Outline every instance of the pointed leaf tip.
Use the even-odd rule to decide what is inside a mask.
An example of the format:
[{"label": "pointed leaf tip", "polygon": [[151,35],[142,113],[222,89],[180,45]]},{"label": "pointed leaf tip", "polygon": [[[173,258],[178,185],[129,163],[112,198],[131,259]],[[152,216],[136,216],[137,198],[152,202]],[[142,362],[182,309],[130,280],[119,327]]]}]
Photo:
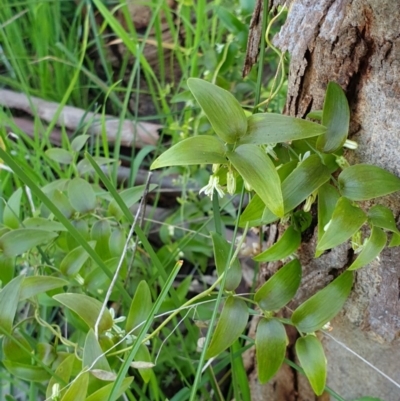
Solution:
[{"label": "pointed leaf tip", "polygon": [[189,78],[187,82],[189,88],[197,101],[200,105],[216,133],[225,143],[235,143],[238,139],[246,134],[247,128],[247,118],[240,104],[231,93],[221,88],[206,81],[196,78]]}]

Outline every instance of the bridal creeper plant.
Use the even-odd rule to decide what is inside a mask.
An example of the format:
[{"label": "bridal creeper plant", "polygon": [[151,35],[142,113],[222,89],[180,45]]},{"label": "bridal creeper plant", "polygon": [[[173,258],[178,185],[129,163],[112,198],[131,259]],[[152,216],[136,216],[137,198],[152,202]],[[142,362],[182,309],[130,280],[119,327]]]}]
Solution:
[{"label": "bridal creeper plant", "polygon": [[[283,363],[288,342],[284,324],[294,325],[299,334],[295,347],[299,361],[315,393],[319,395],[324,392],[326,379],[326,360],[322,346],[315,332],[323,328],[342,308],[353,286],[353,271],[366,265],[378,257],[387,242],[387,232],[391,233],[390,247],[400,245],[400,233],[391,210],[382,205],[374,205],[368,211],[361,208],[358,202],[377,198],[400,190],[400,178],[378,167],[366,164],[350,165],[342,155],[342,148],[357,146],[354,142],[347,140],[350,116],[347,100],[340,86],[330,81],[322,110],[313,112],[308,116],[316,122],[270,113],[261,113],[248,116],[236,99],[226,90],[200,79],[190,78],[187,85],[210,122],[216,135],[197,135],[181,141],[163,153],[152,165],[152,169],[172,166],[213,165],[208,185],[200,191],[210,196],[223,196],[225,190],[232,195],[243,191],[243,185],[253,196],[240,217],[239,226],[248,227],[258,226],[282,220],[290,224],[277,243],[254,258],[257,262],[288,261],[254,294],[254,302],[262,316],[257,328],[255,341],[259,381],[263,383],[271,379]],[[295,253],[301,242],[301,233],[311,225],[310,206],[317,199],[318,213],[318,239],[315,256],[319,257],[323,252],[351,239],[357,256],[351,265],[326,287],[298,306],[289,319],[281,319],[275,314],[294,298],[301,281],[302,269]],[[212,232],[216,266],[226,299],[210,343],[204,354],[206,358],[216,357],[233,344],[245,330],[249,316],[249,309],[245,299],[234,294],[241,280],[241,267],[237,258],[231,258],[230,245],[219,233]],[[366,224],[371,231],[365,242],[361,241],[361,230]],[[303,210],[298,208],[306,200]]]}]

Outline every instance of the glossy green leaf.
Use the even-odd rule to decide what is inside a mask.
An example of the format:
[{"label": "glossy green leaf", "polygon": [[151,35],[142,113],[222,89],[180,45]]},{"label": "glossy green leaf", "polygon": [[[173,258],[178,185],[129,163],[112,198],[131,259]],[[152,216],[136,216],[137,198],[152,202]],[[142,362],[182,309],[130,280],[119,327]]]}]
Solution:
[{"label": "glossy green leaf", "polygon": [[112,232],[110,236],[108,246],[110,251],[111,257],[119,257],[121,256],[127,239],[125,233],[122,229],[118,228],[117,228],[112,231]]},{"label": "glossy green leaf", "polygon": [[387,241],[387,237],[383,230],[377,227],[373,227],[371,233],[370,237],[364,245],[362,250],[355,260],[347,270],[355,270],[360,268],[368,264],[374,260],[378,256],[385,246]]},{"label": "glossy green leaf", "polygon": [[91,185],[85,180],[77,177],[71,180],[68,186],[68,198],[73,208],[80,213],[87,213],[95,209],[96,205],[96,196],[94,191]]},{"label": "glossy green leaf", "polygon": [[308,333],[314,332],[322,328],[327,323],[336,316],[336,315],[342,308],[346,300],[350,293],[353,283],[353,272],[347,271],[339,276],[323,289],[315,294],[298,307],[294,312],[291,319],[293,323],[301,332]]},{"label": "glossy green leaf", "polygon": [[150,289],[146,281],[142,280],[139,284],[135,292],[126,321],[125,330],[128,334],[132,332],[136,336],[140,331],[143,324],[148,318],[150,316],[150,312],[153,306]]},{"label": "glossy green leaf", "polygon": [[310,334],[306,336],[298,338],[295,345],[296,353],[305,374],[309,381],[312,388],[316,395],[320,396],[324,392],[327,373],[327,362],[322,345],[315,335]]},{"label": "glossy green leaf", "polygon": [[323,110],[314,110],[307,114],[307,118],[316,120],[320,121],[322,120]]},{"label": "glossy green leaf", "polygon": [[69,282],[63,279],[57,277],[45,276],[40,276],[38,275],[36,276],[25,277],[22,283],[21,288],[19,299],[21,301],[51,290],[57,288],[65,286],[69,284]]},{"label": "glossy green leaf", "polygon": [[367,217],[361,208],[352,205],[352,203],[346,198],[342,197],[338,201],[333,212],[331,220],[325,232],[322,236],[317,245],[317,252],[332,248],[344,242],[357,232],[366,221]]},{"label": "glossy green leaf", "polygon": [[[257,194],[251,200],[243,212],[240,217],[239,224],[243,228],[247,223],[251,227],[257,226],[261,225],[261,219],[263,215],[264,209],[266,209],[265,203],[261,199]],[[275,216],[276,220],[279,218]]]},{"label": "glossy green leaf", "polygon": [[276,243],[266,250],[255,257],[253,259],[258,262],[267,262],[279,260],[283,259],[289,256],[294,252],[295,252],[300,245],[301,241],[301,233],[293,226],[289,226],[282,236]]},{"label": "glossy green leaf", "polygon": [[300,262],[296,259],[295,259],[282,267],[259,288],[254,297],[254,299],[259,305],[262,310],[267,311],[274,311],[280,309],[293,299],[300,284],[302,273]]},{"label": "glossy green leaf", "polygon": [[[53,297],[54,299],[73,311],[89,326],[87,327],[94,329],[95,324],[98,316],[99,316],[102,305],[99,301],[93,298],[83,294],[67,293],[54,295]],[[106,308],[100,320],[99,329],[100,333],[107,330],[111,328],[113,324],[113,320],[111,314]]]},{"label": "glossy green leaf", "polygon": [[400,234],[396,233],[393,233],[391,240],[389,244],[389,248],[390,247],[400,246]]},{"label": "glossy green leaf", "polygon": [[255,342],[256,350],[257,370],[260,383],[266,383],[275,375],[281,366],[284,360],[288,341],[285,328],[282,323],[275,319],[262,318],[258,324],[256,334]]},{"label": "glossy green leaf", "polygon": [[308,138],[324,134],[326,131],[326,127],[316,123],[302,119],[287,116],[275,113],[262,113],[258,114],[254,114],[248,118],[248,125],[247,134],[239,140],[239,144],[249,143],[258,145],[262,144],[279,143]]},{"label": "glossy green leaf", "polygon": [[[67,254],[63,259],[60,264],[60,270],[64,275],[69,276],[73,276],[77,274],[85,263],[88,260],[89,256],[85,249],[81,246],[78,246]],[[88,241],[89,245],[94,248],[96,243],[95,241]]]},{"label": "glossy green leaf", "polygon": [[82,366],[87,368],[94,369],[99,369],[105,371],[111,371],[110,366],[106,358],[93,330],[91,328],[87,334],[85,342],[83,351]]},{"label": "glossy green leaf", "polygon": [[381,205],[375,205],[370,208],[367,214],[369,222],[374,226],[391,231],[395,233],[400,234],[400,232],[397,227],[393,213],[388,207]]},{"label": "glossy green leaf", "polygon": [[194,78],[189,78],[187,83],[190,90],[206,115],[216,133],[224,142],[232,144],[245,135],[247,130],[247,118],[240,104],[231,93],[217,86],[200,79]]},{"label": "glossy green leaf", "polygon": [[109,239],[111,235],[111,226],[108,220],[103,219],[95,222],[92,227],[91,232],[91,239],[96,241],[95,250],[100,255],[103,260],[108,260],[111,256],[109,248]]},{"label": "glossy green leaf", "polygon": [[11,257],[19,255],[43,243],[48,243],[57,236],[57,233],[50,232],[45,230],[25,228],[21,228],[7,232],[7,233],[0,237],[0,248],[3,252],[6,257]]},{"label": "glossy green leaf", "polygon": [[257,145],[240,145],[233,152],[229,152],[227,155],[232,164],[240,174],[251,186],[270,210],[279,217],[283,217],[284,213],[281,185],[279,176],[274,165],[266,153],[261,150]]},{"label": "glossy green leaf", "polygon": [[71,164],[73,160],[73,154],[70,152],[64,149],[60,148],[51,148],[47,150],[46,149],[45,153],[49,158],[61,164]]},{"label": "glossy green leaf", "polygon": [[[134,361],[136,362],[140,362],[151,363],[152,359],[149,351],[145,344],[141,344],[135,356]],[[141,367],[139,368],[138,369],[139,373],[145,383],[147,383],[150,381],[152,374],[152,369],[149,367]]]},{"label": "glossy green leaf", "polygon": [[90,137],[89,135],[79,135],[74,138],[71,143],[71,148],[74,152],[78,152],[81,151]]},{"label": "glossy green leaf", "polygon": [[0,279],[2,283],[3,287],[4,286],[12,280],[14,276],[15,272],[15,258],[11,257],[4,257],[6,256],[0,254]]},{"label": "glossy green leaf", "polygon": [[18,304],[23,278],[23,276],[18,276],[15,278],[2,288],[0,292],[0,333],[11,333],[11,331]]},{"label": "glossy green leaf", "polygon": [[34,350],[28,341],[19,329],[14,329],[11,335],[12,339],[8,336],[4,336],[2,340],[2,350],[3,352],[2,359],[27,365],[30,365],[32,361],[32,355],[34,352]]},{"label": "glossy green leaf", "polygon": [[[46,398],[51,397],[54,384],[59,384],[60,388],[62,388],[69,382],[72,372],[74,364],[76,358],[74,354],[70,354],[65,357],[57,367],[54,374],[51,378],[46,389]],[[61,395],[62,395],[66,392],[62,390]]]},{"label": "glossy green leaf", "polygon": [[20,225],[20,213],[21,199],[23,191],[21,187],[14,192],[8,200],[4,208],[3,215],[3,221],[4,225],[12,229],[17,229]]},{"label": "glossy green leaf", "polygon": [[352,200],[358,201],[367,200],[383,196],[400,190],[400,179],[391,173],[379,167],[365,164],[357,164],[344,169],[338,177],[339,187],[342,195]]},{"label": "glossy green leaf", "polygon": [[[82,237],[82,238],[88,242],[90,238],[89,233],[89,227],[87,221],[84,219],[81,219],[77,220],[72,220],[71,223],[72,225]],[[75,235],[74,235],[70,232],[68,232],[66,236],[68,248],[68,250],[72,250],[81,245],[81,241],[78,241]]]},{"label": "glossy green leaf", "polygon": [[230,296],[227,299],[222,310],[220,318],[218,322],[209,347],[206,353],[206,358],[215,357],[234,343],[243,332],[247,324],[249,313],[246,303],[241,299]]},{"label": "glossy green leaf", "polygon": [[[86,401],[109,401],[109,396],[115,383],[111,383],[107,385],[102,387],[98,390],[96,391],[86,398]],[[119,399],[122,395],[130,386],[133,380],[133,377],[127,377],[122,381],[122,385],[118,388],[118,391],[116,395],[112,400],[113,401]]]},{"label": "glossy green leaf", "polygon": [[316,145],[318,150],[327,153],[331,153],[342,147],[346,140],[348,135],[350,119],[350,112],[347,99],[341,87],[337,84],[333,82],[329,82],[327,89],[323,108],[322,121],[322,125],[326,127],[327,131],[318,138]]},{"label": "glossy green leaf", "polygon": [[[140,200],[145,190],[146,185],[137,186],[121,191],[119,194],[121,198],[128,208],[130,208]],[[121,209],[114,198],[110,203],[108,209],[108,214],[115,217],[117,219],[119,219],[124,215]],[[153,191],[156,187],[158,186],[154,184],[150,184],[149,188],[149,192]]]},{"label": "glossy green leaf", "polygon": [[89,382],[89,373],[85,372],[87,373],[82,373],[79,377],[74,380],[71,385],[67,390],[61,400],[62,401],[85,401]]},{"label": "glossy green leaf", "polygon": [[340,196],[335,187],[334,187],[327,182],[318,189],[318,240],[320,240],[325,233],[324,228],[328,223],[331,220],[335,207]]},{"label": "glossy green leaf", "polygon": [[38,366],[29,365],[11,361],[7,360],[2,361],[2,362],[8,371],[14,376],[20,379],[30,382],[41,382],[46,381],[50,379],[50,375],[45,369]]},{"label": "glossy green leaf", "polygon": [[50,344],[41,342],[37,344],[36,349],[36,355],[37,357],[44,365],[49,366],[53,363],[56,358],[57,355],[54,347]]},{"label": "glossy green leaf", "polygon": [[[212,238],[215,261],[218,276],[221,276],[225,271],[227,267],[229,262],[228,258],[230,252],[231,244],[219,234],[215,232],[210,232]],[[237,288],[241,281],[242,277],[242,270],[240,262],[236,257],[232,264],[227,271],[227,275],[225,283],[225,289],[229,291],[233,291]]]},{"label": "glossy green leaf", "polygon": [[56,232],[61,231],[66,231],[66,229],[61,223],[43,218],[39,217],[29,217],[23,221],[23,224],[25,228],[39,229],[48,231],[52,231]]},{"label": "glossy green leaf", "polygon": [[311,155],[299,164],[297,168],[288,176],[282,184],[282,190],[284,201],[284,206],[285,214],[292,210],[302,202],[316,190],[330,179],[330,170],[321,161],[318,155]]},{"label": "glossy green leaf", "polygon": [[182,165],[213,164],[223,164],[227,162],[225,155],[226,150],[222,141],[214,136],[202,135],[204,136],[196,136],[185,139],[170,148],[160,155],[152,164],[150,168],[151,170],[163,167]]},{"label": "glossy green leaf", "polygon": [[67,219],[70,219],[74,213],[74,210],[67,196],[62,192],[58,190],[55,190],[50,197],[51,202],[54,204]]}]

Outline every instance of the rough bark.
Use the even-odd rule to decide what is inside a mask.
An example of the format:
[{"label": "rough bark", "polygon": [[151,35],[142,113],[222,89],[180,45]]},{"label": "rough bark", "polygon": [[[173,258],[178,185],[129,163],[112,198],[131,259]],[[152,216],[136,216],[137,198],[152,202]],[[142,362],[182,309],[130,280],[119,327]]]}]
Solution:
[{"label": "rough bark", "polygon": [[[350,131],[350,138],[358,142],[360,148],[349,156],[352,162],[370,163],[387,169],[396,175],[400,176],[400,8],[398,0],[292,0],[287,21],[274,41],[275,45],[290,54],[290,69],[286,113],[293,116],[303,117],[312,110],[321,109],[327,84],[330,80],[339,83],[346,92],[352,113]],[[349,349],[356,352],[395,381],[400,384],[400,303],[399,299],[400,267],[400,249],[392,248],[384,251],[379,259],[357,272],[355,285],[351,296],[340,316],[332,322],[333,328],[332,337],[323,337],[329,365],[328,384],[344,398],[349,401],[367,394],[388,401],[398,401],[400,397],[400,387],[380,374],[365,362],[354,356]],[[351,264],[353,256],[347,244],[314,260],[315,236],[300,249],[300,257],[305,272],[304,285],[297,301],[307,298]],[[296,378],[291,385],[292,399],[279,396],[280,388],[288,385],[282,380],[263,387],[252,381],[253,400],[317,400],[310,392],[302,377],[294,373]],[[400,209],[400,196],[392,196],[378,201],[392,207],[398,217]],[[274,396],[269,396],[272,387]]]}]

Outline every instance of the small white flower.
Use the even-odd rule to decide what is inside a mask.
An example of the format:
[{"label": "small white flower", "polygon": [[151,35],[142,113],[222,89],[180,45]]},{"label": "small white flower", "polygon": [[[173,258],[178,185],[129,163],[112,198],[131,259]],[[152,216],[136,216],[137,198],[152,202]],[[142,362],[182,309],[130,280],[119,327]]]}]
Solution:
[{"label": "small white flower", "polygon": [[209,183],[207,185],[200,189],[199,193],[200,195],[203,191],[206,196],[209,196],[211,200],[213,199],[214,189],[222,199],[223,195],[224,197],[224,192],[223,188],[219,183],[219,177],[214,175],[211,175],[209,179]]},{"label": "small white flower", "polygon": [[308,151],[303,154],[305,155],[301,155],[300,153],[299,158],[299,162],[302,162],[308,158],[311,154],[311,153],[312,152]]},{"label": "small white flower", "polygon": [[234,171],[228,170],[227,175],[227,192],[231,195],[233,195],[235,193],[236,189],[236,179],[233,172]]},{"label": "small white flower", "polygon": [[268,144],[265,149],[266,153],[270,155],[274,160],[278,160],[277,154],[275,153],[274,149],[276,145],[276,143],[270,143],[272,144]]},{"label": "small white flower", "polygon": [[358,147],[358,143],[354,141],[350,140],[347,139],[344,144],[343,147],[353,150],[357,149]]},{"label": "small white flower", "polygon": [[60,396],[60,385],[59,383],[55,383],[52,387],[51,392],[51,399],[55,401],[59,400]]},{"label": "small white flower", "polygon": [[311,209],[312,204],[315,202],[317,195],[317,193],[315,192],[308,197],[307,198],[305,203],[303,207],[304,212],[309,212]]}]

